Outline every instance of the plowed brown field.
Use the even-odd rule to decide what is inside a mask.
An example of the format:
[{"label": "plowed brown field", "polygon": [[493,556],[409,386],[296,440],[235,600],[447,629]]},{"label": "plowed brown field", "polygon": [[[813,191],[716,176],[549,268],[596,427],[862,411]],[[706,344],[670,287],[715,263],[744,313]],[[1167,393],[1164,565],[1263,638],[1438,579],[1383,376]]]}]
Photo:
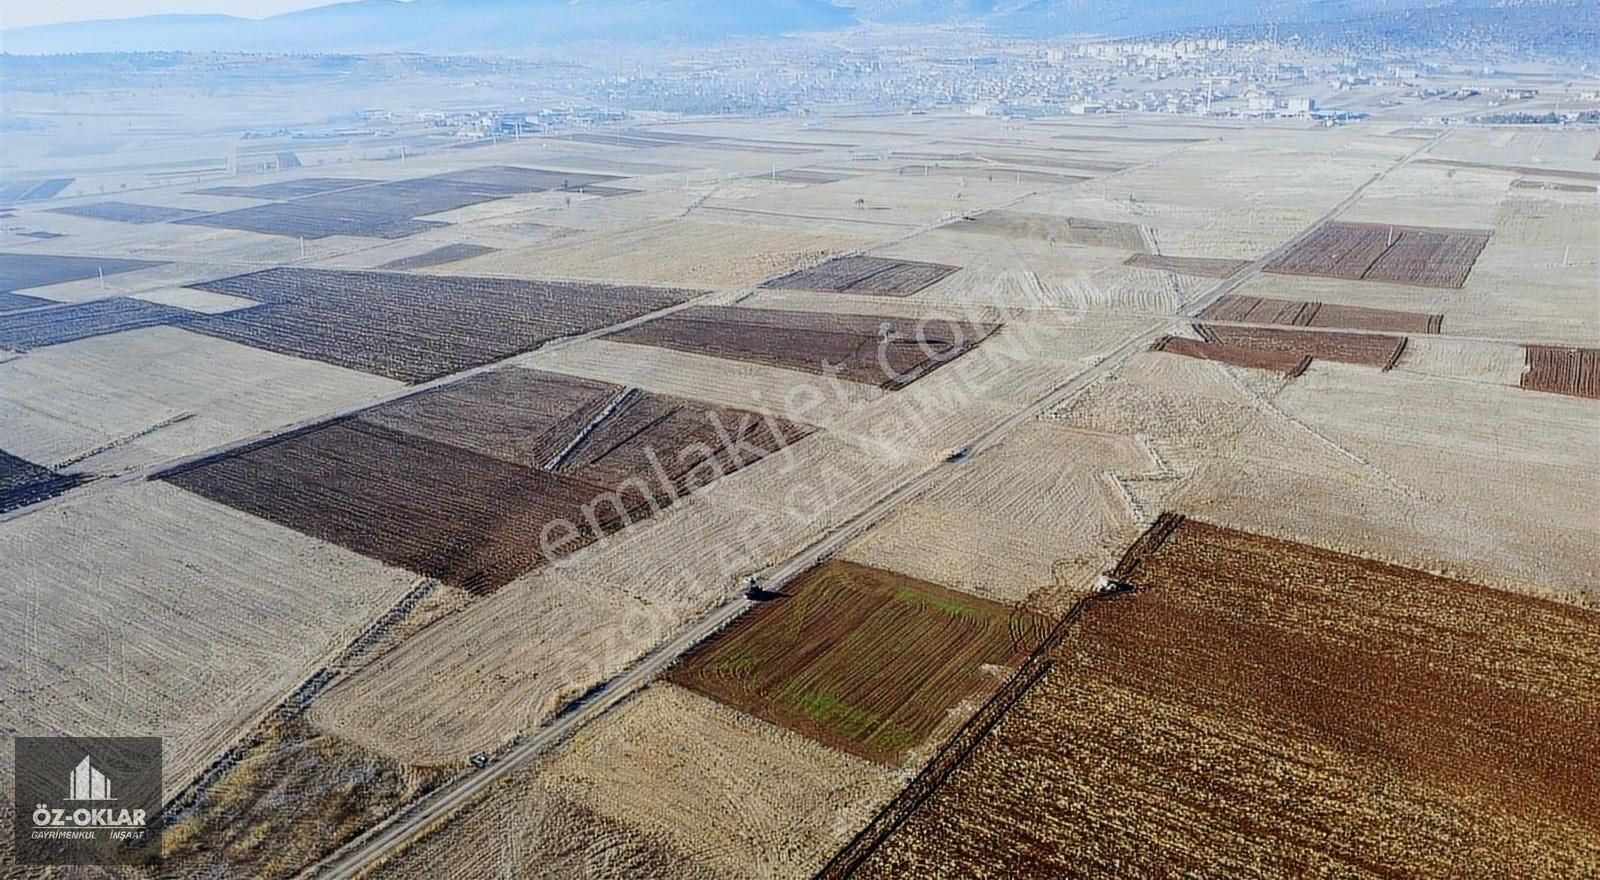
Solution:
[{"label": "plowed brown field", "polygon": [[1600,398],[1600,349],[1536,345],[1526,347],[1527,370],[1521,378],[1521,386],[1533,390],[1546,391],[1580,397]]},{"label": "plowed brown field", "polygon": [[1056,650],[1056,665],[1012,708],[969,758],[870,856],[858,877],[1025,876],[1595,876],[1600,870],[1600,690],[1600,614],[1325,550],[1186,520],[1161,543],[1148,542],[1120,572],[1135,589],[1091,604],[1072,635]]},{"label": "plowed brown field", "polygon": [[1312,301],[1286,300],[1229,294],[1220,298],[1201,313],[1200,318],[1210,321],[1274,324],[1326,328],[1381,331],[1404,333],[1439,333],[1443,315],[1338,305]]},{"label": "plowed brown field", "polygon": [[1460,288],[1489,239],[1489,231],[1329,221],[1265,267],[1268,272],[1368,280],[1431,287]]}]

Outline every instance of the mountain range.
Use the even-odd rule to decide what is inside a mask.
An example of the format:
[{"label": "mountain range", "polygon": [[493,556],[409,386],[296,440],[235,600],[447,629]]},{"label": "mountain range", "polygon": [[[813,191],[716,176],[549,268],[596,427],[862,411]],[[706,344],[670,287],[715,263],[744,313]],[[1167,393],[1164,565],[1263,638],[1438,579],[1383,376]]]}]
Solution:
[{"label": "mountain range", "polygon": [[1442,14],[1459,7],[1483,8],[1506,5],[1507,0],[1094,0],[355,0],[259,19],[219,15],[166,15],[45,25],[0,32],[0,51],[27,54],[100,51],[190,51],[323,52],[412,51],[437,53],[492,52],[584,42],[712,41],[729,37],[837,30],[863,23],[902,24],[968,23],[1003,33],[1049,35],[1069,33],[1127,36],[1195,27],[1344,20],[1428,8]]}]

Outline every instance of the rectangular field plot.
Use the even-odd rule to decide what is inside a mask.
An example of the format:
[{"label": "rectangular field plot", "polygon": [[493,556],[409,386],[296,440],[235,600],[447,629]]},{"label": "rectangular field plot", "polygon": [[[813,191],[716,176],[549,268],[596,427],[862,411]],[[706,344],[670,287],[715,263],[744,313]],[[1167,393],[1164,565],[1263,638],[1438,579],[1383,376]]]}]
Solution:
[{"label": "rectangular field plot", "polygon": [[116,297],[71,304],[55,308],[33,310],[0,316],[0,348],[22,351],[145,327],[181,325],[195,318],[197,314],[181,309],[125,297]]},{"label": "rectangular field plot", "polygon": [[1270,272],[1377,281],[1426,287],[1461,288],[1491,234],[1484,230],[1466,230],[1365,223],[1328,222],[1264,267]]},{"label": "rectangular field plot", "polygon": [[959,267],[930,263],[869,256],[842,256],[806,269],[801,269],[762,283],[764,288],[813,290],[859,294],[872,294],[894,296],[909,296],[955,272]]},{"label": "rectangular field plot", "polygon": [[36,503],[66,492],[83,482],[87,477],[83,475],[64,475],[0,450],[0,513]]},{"label": "rectangular field plot", "polygon": [[1600,349],[1536,345],[1526,346],[1527,370],[1521,378],[1521,388],[1589,398],[1600,398]]},{"label": "rectangular field plot", "polygon": [[342,189],[381,182],[363,178],[335,178],[313,177],[249,186],[223,186],[197,190],[197,194],[253,198],[272,201],[285,200]]},{"label": "rectangular field plot", "polygon": [[921,322],[865,315],[709,306],[686,309],[609,335],[607,339],[733,359],[823,375],[833,372],[842,378],[890,389],[899,389],[967,353],[1000,326],[940,319]]},{"label": "rectangular field plot", "polygon": [[891,765],[899,764],[906,751],[922,744],[960,703],[992,687],[996,680],[984,668],[1017,663],[1044,635],[1044,620],[1012,608],[892,572],[833,560],[810,570],[785,588],[784,594],[751,612],[685,658],[667,677],[678,684],[852,754]]},{"label": "rectangular field plot", "polygon": [[301,356],[409,382],[421,382],[527,351],[555,338],[586,332],[685,301],[689,292],[647,287],[353,271],[276,268],[195,285],[201,289],[263,302],[261,307],[199,318],[189,329],[281,353]]},{"label": "rectangular field plot", "polygon": [[495,252],[495,248],[465,243],[457,243],[442,246],[420,254],[391,261],[376,267],[381,270],[403,270],[423,268],[450,263]]},{"label": "rectangular field plot", "polygon": [[1153,343],[1150,350],[1169,353],[1202,360],[1216,361],[1236,366],[1279,372],[1287,378],[1293,378],[1303,374],[1313,359],[1299,352],[1280,350],[1267,350],[1171,336],[1165,336]]},{"label": "rectangular field plot", "polygon": [[1588,877],[1600,870],[1600,736],[1600,689],[1600,614],[1321,549],[1190,521],[1183,521],[1161,542],[1148,542],[1125,575],[1133,591],[1091,601],[1052,655],[1054,663],[944,774],[907,790],[929,797],[890,804],[906,821],[851,847],[859,877],[1268,876],[1515,876],[1535,865],[1542,876]]},{"label": "rectangular field plot", "polygon": [[51,209],[51,213],[57,213],[81,217],[134,224],[143,224],[174,221],[198,216],[206,212],[180,208],[146,205],[116,201],[109,201]]},{"label": "rectangular field plot", "polygon": [[1346,333],[1330,331],[1311,331],[1198,324],[1194,327],[1205,341],[1258,350],[1289,352],[1314,358],[1390,369],[1403,352],[1406,341],[1405,337],[1371,333]]},{"label": "rectangular field plot", "polygon": [[838,182],[847,179],[846,175],[827,171],[808,169],[786,169],[766,174],[754,175],[758,179],[767,179],[793,183],[810,184],[825,184]]},{"label": "rectangular field plot", "polygon": [[678,498],[805,436],[805,426],[601,383],[510,367],[381,405],[358,414],[178,469],[162,477],[189,491],[391,564],[480,593],[494,590],[554,556],[569,553],[674,503]]},{"label": "rectangular field plot", "polygon": [[0,205],[11,205],[24,202],[44,200],[51,198],[69,186],[76,178],[52,178],[48,179],[27,179],[0,183]]},{"label": "rectangular field plot", "polygon": [[[194,224],[308,238],[347,235],[397,239],[443,224],[418,218],[515,195],[553,190],[574,191],[618,178],[611,175],[557,171],[513,166],[489,166],[442,173],[426,177],[391,181],[304,195],[291,202],[277,202],[178,221]],[[601,188],[600,195],[620,194],[626,190]]]},{"label": "rectangular field plot", "polygon": [[138,260],[35,254],[0,253],[0,293],[15,291],[96,277],[98,275],[113,275],[161,265],[162,263]]},{"label": "rectangular field plot", "polygon": [[1132,254],[1125,262],[1126,266],[1172,272],[1179,274],[1215,278],[1228,278],[1247,265],[1249,261],[1234,259],[1173,256],[1143,253]]},{"label": "rectangular field plot", "polygon": [[1312,301],[1284,300],[1231,294],[1222,296],[1199,315],[1204,320],[1246,323],[1280,324],[1292,326],[1434,334],[1440,331],[1444,315],[1336,305]]},{"label": "rectangular field plot", "polygon": [[947,225],[946,230],[1032,239],[1066,244],[1142,252],[1147,246],[1138,224],[1005,210],[990,210],[964,221]]}]

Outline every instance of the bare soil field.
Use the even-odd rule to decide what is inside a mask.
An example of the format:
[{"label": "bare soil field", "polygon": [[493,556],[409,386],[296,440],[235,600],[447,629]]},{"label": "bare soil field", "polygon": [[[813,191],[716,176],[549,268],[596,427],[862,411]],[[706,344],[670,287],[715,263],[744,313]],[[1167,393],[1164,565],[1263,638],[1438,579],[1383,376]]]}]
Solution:
[{"label": "bare soil field", "polygon": [[1600,869],[1595,849],[1600,737],[1590,720],[1600,706],[1590,682],[1600,673],[1600,614],[1189,520],[1126,572],[1134,591],[1090,604],[1056,655],[1055,665],[1008,713],[939,789],[868,860],[858,876],[901,877],[1214,872],[1243,876],[1334,873],[1358,876],[1535,873],[1577,877]]},{"label": "bare soil field", "polygon": [[[706,306],[688,309],[608,335],[608,339],[628,343],[652,345],[822,374],[833,372],[846,379],[898,390],[966,354],[999,328],[993,325],[945,320],[900,322],[875,316]],[[883,332],[885,323],[892,329],[886,336]]]},{"label": "bare soil field", "polygon": [[1531,345],[1526,348],[1527,370],[1520,381],[1523,388],[1588,398],[1600,398],[1600,349],[1589,349]]},{"label": "bare soil field", "polygon": [[277,201],[379,183],[379,180],[367,178],[341,178],[309,177],[248,186],[222,186],[196,190],[198,194],[219,196],[240,197]]},{"label": "bare soil field", "polygon": [[488,593],[548,560],[648,517],[691,492],[804,436],[804,427],[593,382],[514,368],[485,374],[166,473],[163,479],[206,497],[366,555],[476,593]]},{"label": "bare soil field", "polygon": [[1462,339],[1439,336],[1410,336],[1405,352],[1395,366],[1396,370],[1458,380],[1509,386],[1519,386],[1527,369],[1525,347],[1516,343]]},{"label": "bare soil field", "polygon": [[[576,191],[617,178],[609,175],[506,166],[483,166],[440,173],[426,177],[378,182],[364,185],[291,195],[292,202],[278,202],[182,219],[175,222],[313,239],[342,235],[390,238],[407,236],[442,224],[416,218],[516,195],[553,190]],[[595,194],[619,194],[627,191],[601,187]],[[240,195],[236,192],[216,193],[212,194]]]},{"label": "bare soil field", "polygon": [[1132,254],[1126,261],[1126,265],[1141,268],[1212,278],[1228,278],[1247,265],[1249,261],[1233,259],[1176,256],[1145,253]]},{"label": "bare soil field", "polygon": [[421,254],[393,260],[376,267],[381,270],[406,270],[430,267],[464,260],[495,252],[495,248],[467,243],[458,243],[438,247]]},{"label": "bare soil field", "polygon": [[0,317],[0,348],[23,352],[38,348],[149,327],[182,325],[195,318],[195,314],[185,310],[125,297],[114,297],[42,309],[31,310]]},{"label": "bare soil field", "polygon": [[1286,352],[1321,360],[1328,360],[1391,369],[1403,352],[1407,337],[1373,333],[1350,333],[1334,331],[1306,331],[1259,327],[1242,327],[1197,323],[1194,327],[1204,341],[1266,352]]},{"label": "bare soil field", "polygon": [[1230,294],[1221,297],[1198,315],[1202,320],[1247,323],[1280,324],[1292,326],[1381,331],[1400,333],[1439,333],[1442,325],[1443,315],[1336,305],[1313,301],[1285,300]]},{"label": "bare soil field", "polygon": [[186,209],[147,205],[115,201],[82,204],[51,209],[52,212],[87,218],[135,224],[169,222],[198,216],[203,212]]},{"label": "bare soil field", "polygon": [[56,304],[57,301],[5,291],[0,291],[0,313]]},{"label": "bare soil field", "polygon": [[1284,274],[1303,274],[1433,287],[1462,288],[1477,258],[1490,238],[1488,230],[1463,230],[1364,223],[1329,222],[1266,267],[1266,271]]},{"label": "bare soil field", "polygon": [[1146,244],[1137,224],[1069,216],[1059,216],[1004,210],[985,211],[971,219],[950,226],[950,230],[1011,237],[1020,237],[1045,240],[1058,243],[1134,251],[1144,251]]},{"label": "bare soil field", "polygon": [[309,361],[296,359],[168,327],[154,327],[39,349],[0,365],[0,421],[7,450],[50,467],[70,462],[73,470],[114,473],[194,453],[313,417],[401,388],[398,382]]},{"label": "bare soil field", "polygon": [[1297,350],[1241,346],[1206,340],[1196,340],[1175,336],[1164,336],[1152,344],[1150,351],[1163,352],[1204,360],[1217,361],[1237,366],[1279,372],[1286,378],[1294,378],[1304,373],[1310,365],[1311,357]]},{"label": "bare soil field", "polygon": [[34,253],[0,253],[0,292],[12,292],[105,275],[113,275],[161,265],[153,261],[70,256]]},{"label": "bare soil field", "polygon": [[984,667],[1015,663],[1043,636],[1043,620],[1012,608],[887,571],[845,562],[826,562],[785,586],[784,595],[749,613],[689,655],[666,676],[670,681],[849,753],[895,767],[907,751],[920,746],[960,702],[984,690],[993,680]]},{"label": "bare soil field", "polygon": [[1519,178],[1511,183],[1513,188],[1542,190],[1579,193],[1595,193],[1600,187],[1594,184],[1585,184],[1563,183],[1524,178]]},{"label": "bare soil field", "polygon": [[838,292],[877,294],[889,296],[909,296],[956,271],[959,267],[868,256],[844,256],[811,267],[795,271],[761,283],[764,288],[816,290]]},{"label": "bare soil field", "polygon": [[204,318],[189,325],[195,331],[290,355],[310,358],[409,382],[425,381],[525,351],[558,337],[586,332],[685,301],[691,292],[653,288],[447,276],[277,268],[195,285],[201,289],[266,302],[261,308]]},{"label": "bare soil field", "polygon": [[869,243],[871,239],[823,230],[789,230],[756,224],[718,223],[695,219],[673,220],[582,232],[472,260],[452,268],[465,273],[518,276],[541,276],[691,285],[697,287],[739,287],[822,260],[837,253],[858,249]]},{"label": "bare soil field", "polygon": [[539,773],[545,785],[593,812],[628,827],[639,840],[670,840],[673,850],[725,877],[805,877],[866,820],[873,807],[890,796],[898,782],[893,771],[832,749],[672,684],[657,682],[575,737]]},{"label": "bare soil field", "polygon": [[0,450],[0,512],[26,506],[61,494],[74,488],[86,479],[82,474],[61,474]]},{"label": "bare soil field", "polygon": [[324,660],[413,585],[416,576],[379,565],[340,548],[211,503],[160,481],[82,490],[59,503],[48,516],[27,516],[0,523],[0,576],[9,587],[0,597],[0,622],[18,635],[1,661],[0,725],[19,734],[158,735],[165,737],[165,791],[176,792]]}]

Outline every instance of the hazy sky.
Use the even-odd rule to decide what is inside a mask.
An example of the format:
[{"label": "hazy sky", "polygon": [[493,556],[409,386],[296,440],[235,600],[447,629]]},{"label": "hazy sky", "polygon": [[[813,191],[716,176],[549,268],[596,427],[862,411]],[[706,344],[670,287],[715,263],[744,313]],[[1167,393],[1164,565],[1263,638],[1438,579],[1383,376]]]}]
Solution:
[{"label": "hazy sky", "polygon": [[298,9],[327,4],[336,0],[64,0],[3,0],[0,4],[0,28],[11,28],[56,22],[106,18],[122,18],[153,14],[196,13],[226,14],[257,18]]}]

